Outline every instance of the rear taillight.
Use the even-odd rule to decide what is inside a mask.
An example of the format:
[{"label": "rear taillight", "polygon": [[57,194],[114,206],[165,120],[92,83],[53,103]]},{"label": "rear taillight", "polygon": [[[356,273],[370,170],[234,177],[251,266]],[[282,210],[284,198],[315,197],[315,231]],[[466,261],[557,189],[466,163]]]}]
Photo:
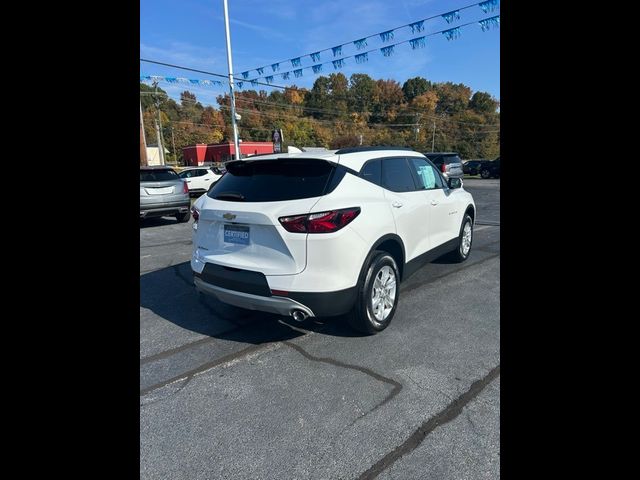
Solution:
[{"label": "rear taillight", "polygon": [[183,181],[183,193],[188,194],[189,192],[189,190],[188,185],[186,181]]},{"label": "rear taillight", "polygon": [[197,222],[199,219],[199,211],[194,205],[191,210],[192,216],[194,220],[194,222]]},{"label": "rear taillight", "polygon": [[444,162],[441,166],[441,172],[446,173],[446,165]]},{"label": "rear taillight", "polygon": [[279,220],[282,225],[287,231],[295,233],[330,233],[339,230],[351,222],[359,215],[360,211],[359,207],[350,208],[309,214],[284,217],[280,217]]}]

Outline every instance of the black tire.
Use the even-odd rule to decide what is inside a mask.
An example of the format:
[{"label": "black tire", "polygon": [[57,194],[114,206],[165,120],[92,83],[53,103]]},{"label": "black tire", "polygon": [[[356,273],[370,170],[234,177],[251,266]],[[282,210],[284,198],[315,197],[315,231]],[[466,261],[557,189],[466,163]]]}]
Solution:
[{"label": "black tire", "polygon": [[[358,284],[358,294],[353,308],[347,315],[348,322],[353,329],[366,334],[375,334],[385,329],[390,323],[395,313],[399,300],[399,289],[400,277],[398,268],[394,259],[389,253],[382,251],[375,251],[372,255],[365,272]],[[373,289],[375,278],[385,266],[390,267],[394,274],[396,283],[395,294],[392,308],[388,314],[383,320],[377,320],[373,312],[372,299]]]},{"label": "black tire", "polygon": [[175,217],[179,224],[180,223],[185,223],[189,221],[191,217],[191,215],[190,211],[185,212],[187,213],[177,213],[176,212]]},{"label": "black tire", "polygon": [[[473,239],[473,220],[469,214],[465,214],[460,229],[459,236],[458,245],[455,250],[450,253],[450,259],[455,262],[458,263],[464,262],[469,256],[471,251]],[[470,226],[471,232],[471,236],[469,248],[465,255],[463,250],[463,236],[465,225],[468,223]]]},{"label": "black tire", "polygon": [[489,179],[491,175],[490,171],[487,169],[482,169],[480,172],[481,177],[484,179]]}]

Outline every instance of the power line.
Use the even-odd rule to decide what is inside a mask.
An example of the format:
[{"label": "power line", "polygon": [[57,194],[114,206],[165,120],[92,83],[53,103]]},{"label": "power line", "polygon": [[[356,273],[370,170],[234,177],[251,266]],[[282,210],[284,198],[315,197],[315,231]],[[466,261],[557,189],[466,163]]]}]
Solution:
[{"label": "power line", "polygon": [[[377,37],[382,33],[385,33],[397,30],[414,25],[422,23],[426,21],[441,17],[447,14],[467,9],[478,5],[484,2],[478,2],[466,6],[455,9],[452,11],[443,13],[412,22],[393,28],[389,29],[385,32],[377,33],[364,37],[337,45],[319,50],[315,52],[304,54],[293,58],[301,59],[307,57],[311,57],[312,53],[314,55],[340,47],[346,46],[361,40]],[[289,58],[280,61],[247,70],[242,73],[247,73],[253,70],[258,70],[258,68],[265,68],[274,65],[286,62],[292,60]],[[344,59],[349,57],[340,57]]]}]

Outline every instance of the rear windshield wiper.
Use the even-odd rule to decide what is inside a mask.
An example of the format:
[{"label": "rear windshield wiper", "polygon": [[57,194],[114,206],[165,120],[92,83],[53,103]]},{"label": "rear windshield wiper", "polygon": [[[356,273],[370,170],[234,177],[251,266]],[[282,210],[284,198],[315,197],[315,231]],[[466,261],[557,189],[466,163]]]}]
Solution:
[{"label": "rear windshield wiper", "polygon": [[245,200],[245,196],[239,193],[233,192],[223,192],[218,194],[217,194],[212,198],[217,199],[229,199],[238,200],[242,201]]}]

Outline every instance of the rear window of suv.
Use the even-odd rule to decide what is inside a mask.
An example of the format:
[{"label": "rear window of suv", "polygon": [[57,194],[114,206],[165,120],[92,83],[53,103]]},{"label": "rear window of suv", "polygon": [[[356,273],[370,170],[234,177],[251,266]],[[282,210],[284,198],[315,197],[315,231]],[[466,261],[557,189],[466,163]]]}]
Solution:
[{"label": "rear window of suv", "polygon": [[173,171],[168,169],[164,170],[159,169],[157,170],[140,170],[140,182],[145,182],[168,181],[180,179],[179,178],[178,174]]},{"label": "rear window of suv", "polygon": [[227,171],[208,193],[209,197],[220,200],[229,201],[262,202],[293,200],[321,196],[337,185],[336,178],[330,179],[334,171],[339,175],[344,176],[344,171],[337,172],[333,164],[323,160],[311,159],[278,159],[274,160],[246,160],[227,163]]}]

